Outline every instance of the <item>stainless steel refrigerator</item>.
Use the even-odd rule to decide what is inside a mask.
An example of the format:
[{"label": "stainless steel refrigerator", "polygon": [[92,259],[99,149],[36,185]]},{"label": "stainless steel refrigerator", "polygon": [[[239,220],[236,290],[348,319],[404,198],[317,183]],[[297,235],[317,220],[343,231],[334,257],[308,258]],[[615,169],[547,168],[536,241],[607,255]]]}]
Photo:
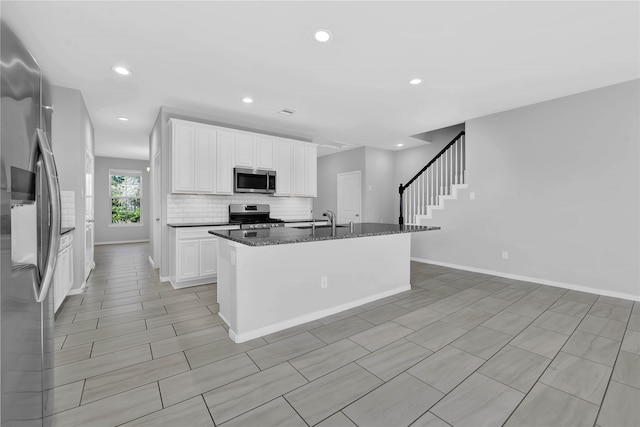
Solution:
[{"label": "stainless steel refrigerator", "polygon": [[0,423],[2,427],[15,426],[40,426],[46,423],[45,415],[47,402],[53,400],[48,390],[53,387],[54,317],[52,284],[60,237],[60,194],[55,163],[49,142],[51,112],[48,86],[43,79],[39,65],[5,22],[0,21],[1,90],[0,165],[0,232],[1,255],[0,274],[0,321],[1,335],[0,360],[1,368]]}]

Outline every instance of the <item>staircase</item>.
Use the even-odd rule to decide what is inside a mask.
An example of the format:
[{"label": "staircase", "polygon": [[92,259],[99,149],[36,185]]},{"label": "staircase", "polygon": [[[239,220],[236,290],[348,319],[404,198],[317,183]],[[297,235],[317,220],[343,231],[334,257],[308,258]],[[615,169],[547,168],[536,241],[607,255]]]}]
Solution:
[{"label": "staircase", "polygon": [[433,210],[443,209],[445,200],[457,198],[457,190],[468,187],[465,181],[465,166],[466,156],[465,133],[463,130],[449,143],[420,171],[405,185],[400,184],[399,188],[400,200],[400,207],[399,224],[414,225],[420,225],[422,220],[431,218]]}]

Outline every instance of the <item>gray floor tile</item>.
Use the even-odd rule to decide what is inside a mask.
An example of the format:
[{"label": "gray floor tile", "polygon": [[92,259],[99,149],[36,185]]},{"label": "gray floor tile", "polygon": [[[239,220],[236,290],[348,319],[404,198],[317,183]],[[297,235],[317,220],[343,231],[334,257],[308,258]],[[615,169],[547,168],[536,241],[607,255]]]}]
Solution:
[{"label": "gray floor tile", "polygon": [[84,379],[76,382],[54,388],[52,392],[45,392],[46,404],[44,410],[44,416],[48,416],[60,412],[74,408],[79,406],[82,394],[84,383]]},{"label": "gray floor tile", "polygon": [[508,286],[508,284],[495,281],[491,280],[487,280],[475,286],[475,288],[493,293],[497,292],[503,289]]},{"label": "gray floor tile", "polygon": [[330,344],[290,360],[289,363],[294,367],[305,377],[309,380],[313,380],[348,364],[370,353],[367,350],[347,339]]},{"label": "gray floor tile", "polygon": [[165,306],[166,311],[169,313],[178,313],[193,309],[194,308],[207,306],[217,304],[217,297],[208,297],[206,298],[199,298],[177,303],[170,304]]},{"label": "gray floor tile", "polygon": [[262,337],[242,343],[235,343],[229,339],[222,340],[209,344],[190,349],[185,351],[186,356],[192,369],[200,367],[259,347],[268,344]]},{"label": "gray floor tile", "polygon": [[82,332],[75,333],[68,335],[63,348],[70,347],[77,345],[84,344],[105,339],[116,337],[140,331],[145,330],[146,326],[144,320],[138,320],[109,327]]},{"label": "gray floor tile", "polygon": [[144,344],[163,340],[171,337],[175,337],[175,333],[171,325],[166,326],[149,330],[145,330],[109,339],[98,341],[93,344],[92,357],[103,355],[112,352],[122,350]]},{"label": "gray floor tile", "polygon": [[182,335],[200,330],[205,329],[224,324],[223,320],[216,314],[210,314],[205,316],[196,318],[195,319],[174,323],[173,327],[177,335]]},{"label": "gray floor tile", "polygon": [[263,337],[266,341],[270,343],[284,339],[298,334],[304,332],[324,326],[324,324],[318,321],[309,322],[271,334]]},{"label": "gray floor tile", "polygon": [[545,305],[548,307],[557,301],[562,295],[554,292],[549,292],[550,289],[541,287],[531,292],[522,298],[523,301],[530,301]]},{"label": "gray floor tile", "polygon": [[578,327],[577,330],[590,333],[608,338],[614,339],[621,341],[624,335],[626,324],[615,320],[607,319],[587,314]]},{"label": "gray floor tile", "polygon": [[245,427],[249,426],[272,427],[279,427],[283,426],[292,427],[306,427],[307,425],[304,421],[287,402],[286,400],[280,397],[240,416],[225,423],[223,427]]},{"label": "gray floor tile", "polygon": [[77,314],[75,321],[80,321],[94,319],[109,316],[123,314],[130,312],[136,311],[142,309],[142,303],[135,303],[133,304],[125,305],[123,306],[97,310],[89,311]]},{"label": "gray floor tile", "polygon": [[106,399],[77,407],[54,415],[48,420],[53,425],[69,427],[119,425],[163,408],[157,383],[153,383],[142,387],[116,395]]},{"label": "gray floor tile", "polygon": [[350,364],[295,390],[285,395],[286,399],[303,418],[311,425],[315,424],[346,406],[380,385],[382,381],[362,368],[355,364]]},{"label": "gray floor tile", "polygon": [[529,293],[539,288],[541,288],[542,285],[535,283],[524,281],[519,280],[515,280],[507,286],[511,289],[516,289],[523,290]]},{"label": "gray floor tile", "polygon": [[188,311],[168,314],[164,310],[162,306],[163,310],[160,315],[147,318],[147,328],[150,329],[194,319],[211,315],[210,311],[205,307],[199,307]]},{"label": "gray floor tile", "polygon": [[562,349],[563,352],[567,353],[593,361],[611,367],[613,367],[621,343],[618,341],[588,333],[580,331],[575,331],[571,337],[567,342]]},{"label": "gray floor tile", "polygon": [[571,335],[581,321],[581,318],[571,316],[559,313],[548,311],[546,311],[539,316],[532,324],[532,325],[567,335]]},{"label": "gray floor tile", "polygon": [[471,308],[465,307],[450,315],[442,319],[442,322],[450,323],[463,329],[470,330],[474,328],[493,316],[491,313],[489,313]]},{"label": "gray floor tile", "polygon": [[411,427],[449,427],[450,425],[430,412],[427,412],[412,424],[411,423]]},{"label": "gray floor tile", "polygon": [[148,344],[129,349],[111,353],[105,355],[63,365],[54,368],[55,386],[59,386],[126,367],[135,364],[151,360],[151,352]]},{"label": "gray floor tile", "polygon": [[524,393],[528,393],[550,363],[551,360],[536,354],[513,346],[507,345],[480,368],[478,372]]},{"label": "gray floor tile", "polygon": [[612,380],[616,381],[620,383],[640,389],[640,355],[626,352],[624,351],[620,351],[615,366],[613,373]]},{"label": "gray floor tile", "polygon": [[420,329],[446,316],[446,314],[424,307],[406,314],[395,319],[394,322],[409,328],[415,331]]},{"label": "gray floor tile", "polygon": [[185,294],[177,295],[143,302],[142,304],[144,309],[162,306],[198,299],[197,295],[194,293],[187,293]]},{"label": "gray floor tile", "polygon": [[357,316],[368,322],[376,325],[384,323],[395,318],[403,315],[409,313],[409,310],[397,305],[391,303],[358,314]]},{"label": "gray floor tile", "polygon": [[261,369],[265,369],[314,350],[324,346],[324,343],[314,336],[307,332],[305,332],[246,352],[251,358]]},{"label": "gray floor tile", "polygon": [[365,311],[362,307],[356,307],[331,315],[318,320],[325,325],[349,318]]},{"label": "gray floor tile", "polygon": [[467,352],[483,359],[487,360],[496,353],[513,338],[512,336],[483,326],[478,326],[451,343],[452,346]]},{"label": "gray floor tile", "polygon": [[613,297],[600,295],[601,296],[598,296],[597,302],[621,306],[624,307],[632,308],[634,302],[630,300]]},{"label": "gray floor tile", "polygon": [[407,340],[401,339],[358,360],[358,364],[383,380],[387,381],[430,355],[432,352],[421,346]]},{"label": "gray floor tile", "polygon": [[403,373],[389,381],[365,396],[345,408],[342,412],[358,425],[387,427],[393,425],[408,425],[422,415],[424,411],[437,402],[444,394],[415,378],[410,375]]},{"label": "gray floor tile", "polygon": [[589,311],[590,305],[588,304],[582,303],[561,298],[554,303],[549,309],[549,310],[554,312],[563,314],[582,318]]},{"label": "gray floor tile", "polygon": [[190,370],[189,366],[183,353],[179,353],[169,356],[134,365],[107,373],[89,378],[86,381],[82,397],[82,405],[88,403],[157,381]]},{"label": "gray floor tile", "polygon": [[602,427],[619,427],[636,426],[640,425],[640,405],[637,404],[640,402],[640,390],[614,381],[611,381],[609,386],[597,420],[597,424]]},{"label": "gray floor tile", "polygon": [[431,412],[450,424],[457,426],[492,426],[501,425],[509,416],[524,397],[524,394],[504,385],[481,374],[474,373],[432,408]]},{"label": "gray floor tile", "polygon": [[541,314],[549,307],[549,305],[522,299],[515,302],[511,305],[505,309],[505,311],[529,317],[533,319],[537,318]]},{"label": "gray floor tile", "polygon": [[639,355],[640,355],[640,332],[634,331],[628,329],[625,333],[622,343],[621,350]]},{"label": "gray floor tile", "polygon": [[394,304],[400,306],[409,310],[415,310],[426,306],[436,301],[436,298],[426,293],[423,294],[405,298],[400,298],[395,301]]},{"label": "gray floor tile", "polygon": [[432,304],[430,304],[426,307],[430,309],[430,310],[434,310],[448,315],[454,313],[462,308],[472,304],[472,302],[466,300],[458,299],[454,297],[448,297]]},{"label": "gray floor tile", "polygon": [[547,427],[552,426],[563,426],[582,427],[594,424],[598,411],[598,406],[538,382],[505,424],[510,427],[531,426]]},{"label": "gray floor tile", "polygon": [[131,304],[134,303],[151,301],[160,299],[160,295],[157,293],[147,293],[147,294],[135,296],[131,296],[126,298],[121,298],[103,301],[102,306],[103,309],[108,308]]},{"label": "gray floor tile", "polygon": [[[98,319],[93,319],[89,320],[59,325],[56,320],[55,329],[55,337],[62,336],[87,331],[95,330],[97,326]],[[71,317],[75,318],[75,313]]]},{"label": "gray floor tile", "polygon": [[384,323],[349,337],[349,339],[370,351],[375,351],[414,332],[413,330],[400,325],[394,322],[387,322]]},{"label": "gray floor tile", "polygon": [[594,362],[561,352],[553,361],[540,379],[540,382],[595,404],[600,405],[606,389],[612,370],[611,368]]},{"label": "gray floor tile", "polygon": [[450,346],[447,346],[428,357],[408,370],[408,373],[421,380],[444,393],[448,393],[463,381],[483,364],[485,360]]},{"label": "gray floor tile", "polygon": [[439,321],[437,321],[426,327],[419,330],[414,333],[407,336],[406,339],[422,346],[432,351],[436,351],[449,344],[453,341],[467,332],[467,330],[458,327],[452,324]]},{"label": "gray floor tile", "polygon": [[[63,307],[59,309],[59,314],[63,316],[72,314],[76,314],[88,312],[98,310],[100,309],[102,304],[101,302],[96,302],[98,303],[79,305],[75,306]],[[90,317],[87,319],[75,319],[78,320],[87,320],[95,317]]]},{"label": "gray floor tile", "polygon": [[341,412],[338,412],[327,418],[318,424],[315,425],[315,427],[359,427],[351,421],[348,417]]},{"label": "gray floor tile", "polygon": [[589,305],[593,304],[597,299],[599,295],[578,291],[572,290],[568,290],[562,297],[563,300],[568,300],[583,303]]},{"label": "gray floor tile", "polygon": [[594,316],[603,317],[623,322],[627,322],[631,313],[631,307],[625,307],[617,305],[608,304],[603,302],[595,302],[589,311],[589,314]]},{"label": "gray floor tile", "polygon": [[246,354],[241,354],[216,362],[179,374],[173,376],[160,381],[159,386],[162,394],[163,404],[167,406],[171,405],[209,391],[250,375],[259,371],[257,367]]},{"label": "gray floor tile", "polygon": [[206,393],[203,396],[215,423],[220,424],[255,408],[303,385],[309,382],[286,362],[278,365],[251,375]]},{"label": "gray floor tile", "polygon": [[54,366],[58,366],[87,359],[91,356],[92,349],[93,343],[88,343],[86,344],[77,346],[58,350],[55,353],[54,362]]},{"label": "gray floor tile", "polygon": [[100,317],[98,323],[98,328],[109,327],[118,324],[125,323],[141,319],[146,319],[158,316],[166,313],[165,307],[159,307],[146,310],[136,310],[128,313],[112,315],[108,316]]},{"label": "gray floor tile", "polygon": [[139,290],[133,290],[127,291],[119,292],[115,294],[107,294],[103,293],[89,296],[89,295],[83,297],[81,301],[85,304],[116,300],[133,297],[140,296]]},{"label": "gray floor tile", "polygon": [[505,311],[502,311],[481,324],[483,326],[514,336],[518,334],[534,321],[532,318],[527,317]]},{"label": "gray floor tile", "polygon": [[568,339],[569,337],[566,335],[533,326],[529,326],[513,339],[510,344],[519,348],[533,352],[547,358],[554,358],[559,351]]},{"label": "gray floor tile", "polygon": [[221,326],[214,326],[214,327],[193,332],[186,334],[165,339],[166,340],[156,341],[151,343],[151,348],[154,358],[162,357],[174,353],[183,351],[219,340],[228,339],[228,332]]},{"label": "gray floor tile", "polygon": [[526,291],[507,287],[503,289],[492,294],[492,297],[508,301],[513,303],[519,300],[523,297],[529,293]]},{"label": "gray floor tile", "polygon": [[628,329],[629,329],[640,332],[640,314],[631,314],[628,323]]},{"label": "gray floor tile", "polygon": [[325,325],[325,326],[314,329],[309,331],[314,335],[323,341],[328,344],[335,342],[365,330],[373,326],[374,325],[356,316],[352,316],[345,319],[339,320]]},{"label": "gray floor tile", "polygon": [[470,305],[469,307],[474,309],[493,314],[499,313],[501,311],[505,308],[512,304],[511,302],[497,298],[492,297],[488,296],[477,301]]},{"label": "gray floor tile", "polygon": [[456,294],[454,298],[466,300],[471,302],[475,302],[492,294],[491,292],[482,290],[475,288],[468,288]]},{"label": "gray floor tile", "polygon": [[214,424],[201,395],[150,414],[132,421],[123,425],[123,427],[174,427],[178,426],[201,427],[214,427]]}]

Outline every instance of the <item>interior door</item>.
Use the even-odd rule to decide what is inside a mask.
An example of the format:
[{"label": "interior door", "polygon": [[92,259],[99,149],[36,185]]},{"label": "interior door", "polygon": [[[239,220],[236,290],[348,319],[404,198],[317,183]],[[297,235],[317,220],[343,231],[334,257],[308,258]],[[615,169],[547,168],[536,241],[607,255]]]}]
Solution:
[{"label": "interior door", "polygon": [[160,248],[161,216],[160,184],[161,174],[160,176],[161,165],[161,154],[160,151],[153,156],[151,173],[152,195],[152,237],[152,265],[155,269],[159,267],[160,259]]},{"label": "interior door", "polygon": [[337,223],[342,224],[351,222],[356,223],[361,223],[361,170],[337,174]]}]

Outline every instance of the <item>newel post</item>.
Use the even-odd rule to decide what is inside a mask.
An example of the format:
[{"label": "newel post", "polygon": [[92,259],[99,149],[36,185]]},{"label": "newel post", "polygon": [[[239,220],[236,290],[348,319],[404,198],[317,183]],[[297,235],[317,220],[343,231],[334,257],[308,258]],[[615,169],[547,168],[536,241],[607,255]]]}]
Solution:
[{"label": "newel post", "polygon": [[403,198],[404,188],[402,184],[400,184],[399,187],[399,196],[400,194],[399,201],[399,225],[403,225],[404,224],[403,211]]}]

